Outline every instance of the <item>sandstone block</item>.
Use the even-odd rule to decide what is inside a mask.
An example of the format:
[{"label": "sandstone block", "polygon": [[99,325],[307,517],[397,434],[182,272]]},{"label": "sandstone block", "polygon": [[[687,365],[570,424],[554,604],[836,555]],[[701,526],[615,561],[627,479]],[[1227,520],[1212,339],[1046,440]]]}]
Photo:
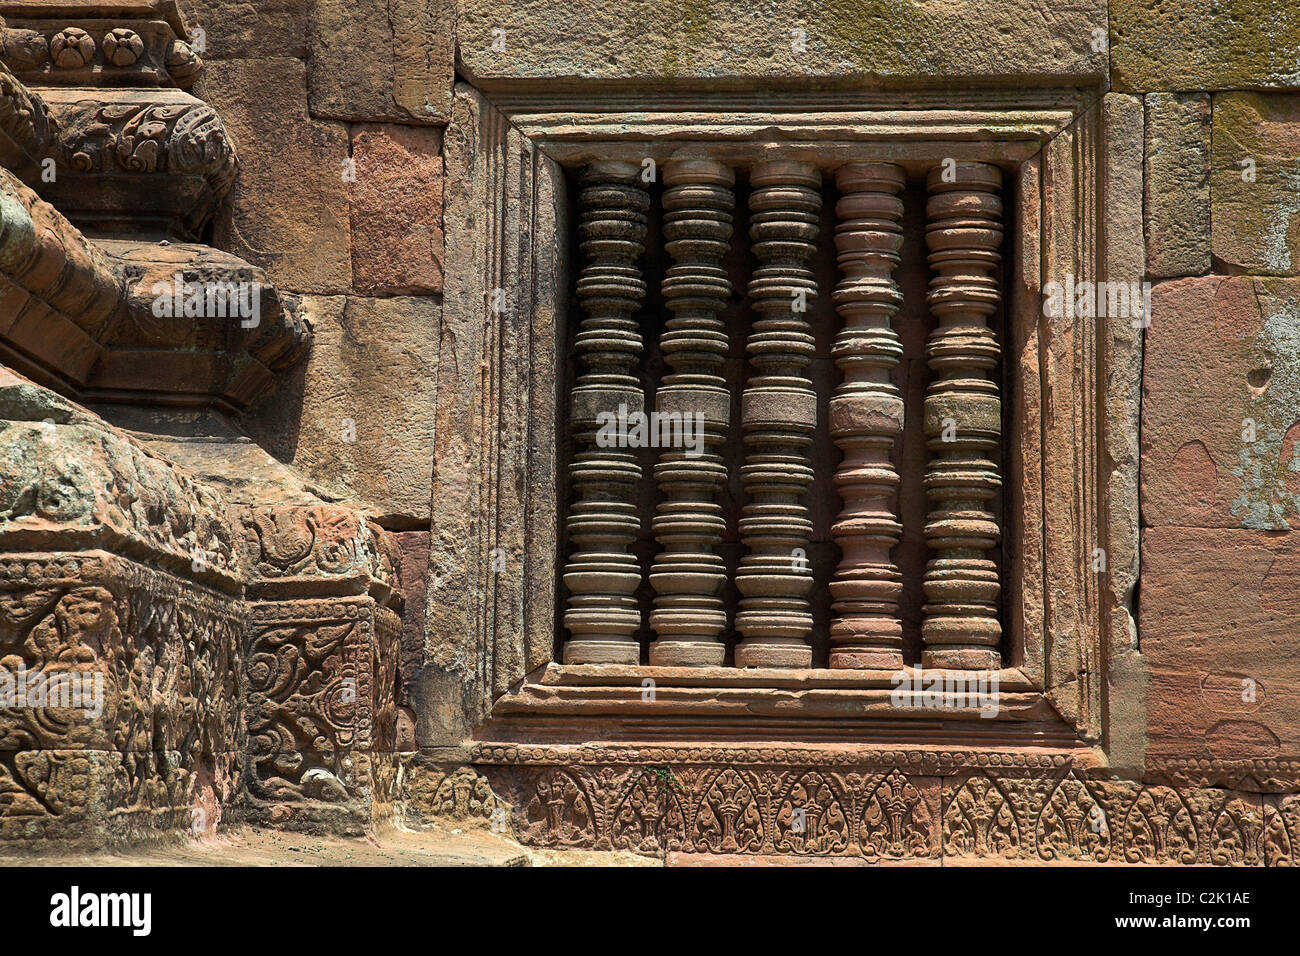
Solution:
[{"label": "sandstone block", "polygon": [[1267,0],[1174,0],[1154,5],[1147,0],[1112,0],[1109,4],[1112,81],[1114,88],[1125,91],[1251,89],[1295,87],[1300,84],[1300,8]]},{"label": "sandstone block", "polygon": [[1142,514],[1146,525],[1288,529],[1300,519],[1300,320],[1300,284],[1297,280],[1206,277],[1159,283],[1153,288],[1151,325],[1147,332],[1143,387],[1142,442]]},{"label": "sandstone block", "polygon": [[265,269],[278,286],[290,291],[343,293],[351,289],[351,255],[346,184],[343,177],[349,157],[348,133],[342,124],[315,121],[308,116],[306,69],[299,60],[278,58],[214,62],[205,81],[204,93],[223,118],[236,143],[249,146],[232,192],[232,208],[226,221],[218,223],[216,244]]},{"label": "sandstone block", "polygon": [[317,0],[311,38],[309,68],[312,112],[316,116],[357,121],[393,120],[408,123],[445,124],[450,114],[455,54],[453,31],[455,21],[454,0]]},{"label": "sandstone block", "polygon": [[1146,234],[1148,274],[1154,278],[1199,275],[1210,271],[1210,151],[1211,115],[1209,94],[1181,94],[1155,93],[1146,95],[1145,180]]},{"label": "sandstone block", "polygon": [[315,329],[314,346],[306,362],[287,377],[279,389],[245,419],[251,435],[275,455],[304,474],[324,498],[351,503],[393,529],[427,526],[429,521],[440,302],[435,298],[403,297],[383,298],[304,296],[301,312]]},{"label": "sandstone block", "polygon": [[359,294],[374,295],[441,293],[443,286],[443,167],[440,130],[388,125],[359,127],[352,135],[352,152],[356,175],[348,190],[354,288]]},{"label": "sandstone block", "polygon": [[591,0],[559,5],[543,0],[503,4],[495,0],[464,0],[460,6],[457,37],[460,62],[471,83],[531,78],[575,80],[634,79],[844,77],[884,84],[918,78],[1089,77],[1104,75],[1108,61],[1104,43],[1094,50],[1094,31],[1107,29],[1106,5],[1089,0],[1067,0],[1049,5],[1033,0],[1012,0],[995,4],[950,0],[931,3],[824,0],[779,12],[736,0],[671,10],[651,0],[631,0],[623,5]]},{"label": "sandstone block", "polygon": [[1300,679],[1300,660],[1294,655],[1294,636],[1300,633],[1300,592],[1294,585],[1300,574],[1300,538],[1292,534],[1236,529],[1161,528],[1148,528],[1143,539],[1143,586],[1140,617],[1143,653],[1148,663],[1149,755],[1205,756],[1226,760],[1295,756],[1300,750],[1300,701],[1291,690]]},{"label": "sandstone block", "polygon": [[255,3],[226,0],[185,0],[183,7],[184,16],[193,36],[198,28],[203,30],[202,56],[207,60],[270,57],[287,57],[302,58],[307,55],[314,0],[259,0]]},{"label": "sandstone block", "polygon": [[1300,275],[1300,94],[1216,93],[1213,108],[1212,191],[1213,254],[1230,271],[1283,275]]}]

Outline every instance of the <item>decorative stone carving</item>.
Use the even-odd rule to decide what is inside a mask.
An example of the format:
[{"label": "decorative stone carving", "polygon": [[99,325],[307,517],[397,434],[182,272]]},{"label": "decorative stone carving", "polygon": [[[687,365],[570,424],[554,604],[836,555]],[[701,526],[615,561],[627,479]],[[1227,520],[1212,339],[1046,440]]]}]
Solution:
[{"label": "decorative stone carving", "polygon": [[802,498],[814,475],[806,454],[815,428],[817,399],[807,372],[815,346],[804,312],[818,289],[809,265],[818,232],[821,174],[815,166],[798,162],[773,159],[751,168],[751,235],[758,264],[748,288],[756,316],[746,347],[753,370],[741,398],[746,457],[741,472],[747,498],[739,524],[745,550],[735,578],[742,596],[734,627],[743,636],[735,651],[737,667],[810,667],[812,617],[808,597],[813,581],[807,555],[811,524]]},{"label": "decorative stone carving", "polygon": [[[132,85],[142,87],[189,86],[197,77],[203,65],[187,42],[189,38],[175,3],[153,1],[127,6],[90,0],[70,7],[66,4],[23,3],[20,8],[10,4],[8,24],[0,23],[0,54],[10,68],[31,84],[87,87]],[[75,15],[75,22],[69,24],[70,14]]]},{"label": "decorative stone carving", "polygon": [[24,692],[26,698],[0,704],[0,842],[52,839],[90,845],[192,826],[190,808],[225,800],[238,785],[238,769],[231,758],[245,749],[239,703],[242,693],[239,637],[244,620],[233,533],[223,502],[216,494],[72,402],[0,369],[0,686],[0,696]]},{"label": "decorative stone carving", "polygon": [[631,849],[643,853],[737,853],[766,856],[842,856],[877,861],[992,861],[1038,865],[1043,862],[1211,865],[1288,865],[1300,823],[1293,795],[1275,805],[1261,804],[1259,796],[1218,789],[1178,789],[1113,779],[1080,754],[974,750],[906,751],[884,749],[714,745],[649,747],[504,745],[484,743],[475,750],[474,763],[513,806],[520,840],[535,846]]},{"label": "decorative stone carving", "polygon": [[247,679],[248,791],[242,812],[245,817],[300,829],[359,832],[370,824],[378,807],[392,802],[382,764],[393,759],[401,607],[392,542],[382,530],[348,508],[321,505],[247,508],[237,516],[242,530],[241,558],[248,572],[249,624],[244,636]]},{"label": "decorative stone carving", "polygon": [[[191,404],[211,403],[236,409],[247,405],[270,387],[276,374],[300,360],[310,342],[310,331],[284,302],[262,271],[234,257],[206,246],[111,240],[92,242],[6,170],[0,173],[0,358],[21,371],[79,394],[107,396],[171,394],[173,399]],[[165,363],[155,361],[162,349],[171,359]]]},{"label": "decorative stone carving", "polygon": [[126,67],[135,64],[140,57],[144,50],[144,44],[139,35],[132,30],[125,28],[114,28],[105,35],[103,41],[103,50],[106,61],[117,67]]},{"label": "decorative stone carving", "polygon": [[989,321],[997,310],[1000,296],[997,274],[1002,236],[1001,170],[983,162],[935,166],[928,175],[927,244],[933,276],[927,300],[938,323],[928,342],[927,353],[932,376],[925,400],[925,432],[931,456],[924,483],[930,508],[925,533],[934,555],[928,563],[923,584],[926,600],[923,628],[924,667],[990,669],[1000,667],[999,572],[989,553],[1001,535],[998,519],[990,508],[1001,488],[999,457],[1002,409],[996,373],[1000,350]]},{"label": "decorative stone carving", "polygon": [[0,63],[0,164],[28,183],[35,181],[41,169],[41,162],[55,149],[58,133],[57,124],[51,117],[43,99],[30,91]]},{"label": "decorative stone carving", "polygon": [[264,601],[252,604],[245,648],[248,695],[246,704],[249,747],[247,816],[297,828],[312,829],[325,825],[334,830],[359,832],[371,823],[374,802],[387,802],[385,796],[372,794],[374,763],[391,752],[395,719],[396,658],[400,622],[396,614],[365,597],[324,600]]},{"label": "decorative stone carving", "polygon": [[720,639],[727,622],[720,594],[727,578],[722,557],[716,553],[726,527],[718,495],[727,478],[720,450],[728,435],[731,395],[720,372],[729,346],[724,326],[717,314],[726,304],[732,288],[722,264],[732,232],[734,174],[728,167],[710,160],[680,160],[664,167],[664,246],[675,261],[662,282],[663,295],[672,314],[661,340],[661,349],[672,371],[663,378],[655,398],[661,421],[682,421],[678,444],[663,453],[654,471],[662,496],[652,526],[660,548],[649,577],[656,594],[649,624],[658,635],[649,652],[652,665],[722,665],[726,649]]},{"label": "decorative stone carving", "polygon": [[94,40],[86,31],[76,27],[67,27],[55,34],[50,41],[50,50],[52,61],[56,67],[64,69],[73,69],[89,65],[94,59],[96,48]]},{"label": "decorative stone carving", "polygon": [[902,302],[902,294],[892,275],[900,260],[903,204],[898,195],[906,181],[904,169],[888,163],[848,164],[837,171],[836,180],[840,193],[835,241],[843,278],[832,297],[844,323],[831,352],[844,377],[829,405],[831,435],[845,456],[834,479],[844,506],[832,530],[843,557],[829,586],[833,600],[830,661],[831,668],[902,668],[903,661],[898,599],[902,589],[901,575],[889,555],[901,538],[902,528],[893,504],[901,480],[892,459],[903,428],[903,400],[891,377],[903,351],[900,339],[889,324]]},{"label": "decorative stone carving", "polygon": [[233,183],[238,168],[234,146],[213,108],[181,90],[103,89],[89,96],[85,90],[49,88],[43,94],[62,131],[58,178],[41,186],[43,194],[77,225],[124,234],[165,231],[186,239],[197,236]]},{"label": "decorative stone carving", "polygon": [[575,496],[566,527],[573,551],[562,575],[569,596],[563,622],[570,635],[564,654],[566,663],[637,663],[641,652],[635,636],[642,622],[634,592],[642,580],[637,560],[630,549],[640,526],[634,492],[642,472],[632,451],[616,445],[605,446],[598,430],[608,416],[644,412],[644,394],[635,367],[642,350],[642,335],[634,316],[647,290],[637,262],[643,252],[649,199],[639,179],[640,168],[630,163],[596,162],[584,169],[578,201],[582,268],[576,291],[586,316],[579,326],[575,347],[582,369],[571,395],[571,419],[576,452],[569,468]]},{"label": "decorative stone carving", "polygon": [[505,805],[493,792],[486,778],[470,766],[439,764],[420,754],[399,754],[394,798],[399,818],[406,826],[419,827],[441,823],[456,826],[491,826],[500,831],[508,820]]}]

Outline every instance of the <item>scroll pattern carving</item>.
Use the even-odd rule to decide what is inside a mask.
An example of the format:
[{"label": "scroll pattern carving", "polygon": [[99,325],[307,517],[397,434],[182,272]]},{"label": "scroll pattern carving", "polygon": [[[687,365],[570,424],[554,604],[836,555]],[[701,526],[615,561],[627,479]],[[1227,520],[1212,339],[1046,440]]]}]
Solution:
[{"label": "scroll pattern carving", "polygon": [[478,767],[514,807],[521,840],[535,846],[631,850],[652,855],[667,852],[856,857],[871,861],[961,859],[1086,863],[1116,862],[1197,865],[1291,865],[1300,825],[1300,796],[1288,796],[1276,804],[1262,804],[1259,796],[1224,790],[1188,790],[1092,777],[1081,767],[1016,767],[970,770],[939,776],[915,771],[904,753],[900,766],[861,758],[818,765],[766,762],[711,763],[723,750],[676,750],[680,762],[659,766],[643,761],[669,755],[660,749],[621,753],[625,762],[599,759],[536,767],[502,761],[507,755],[495,753]]},{"label": "scroll pattern carving", "polygon": [[902,294],[892,275],[901,257],[903,204],[898,195],[905,183],[905,171],[893,164],[852,164],[840,168],[835,177],[841,194],[837,207],[836,247],[843,278],[834,292],[834,303],[844,323],[831,352],[844,377],[830,403],[830,431],[844,458],[835,475],[835,485],[845,504],[832,530],[843,556],[830,585],[835,617],[831,625],[831,668],[902,668],[902,630],[898,606],[902,578],[889,553],[901,538],[902,527],[892,506],[900,480],[892,459],[903,428],[903,399],[890,377],[902,354],[902,343],[889,322],[902,303]]},{"label": "scroll pattern carving", "polygon": [[727,578],[724,563],[716,551],[725,530],[725,519],[717,497],[728,476],[719,449],[726,439],[730,418],[730,394],[721,373],[729,342],[718,313],[726,304],[732,288],[722,264],[731,237],[734,175],[728,167],[705,159],[670,163],[664,169],[664,231],[667,252],[676,260],[663,280],[662,291],[672,316],[662,337],[661,348],[671,369],[656,394],[657,411],[671,423],[680,415],[684,429],[703,423],[700,454],[678,445],[664,452],[654,471],[663,497],[652,526],[660,548],[649,577],[656,593],[650,623],[658,638],[649,651],[652,665],[721,665],[726,651],[719,638],[727,623],[720,594]]},{"label": "scroll pattern carving", "polygon": [[163,172],[200,176],[207,180],[214,196],[218,198],[228,192],[238,170],[234,149],[217,114],[207,104],[181,95],[178,102],[164,102],[137,94],[121,94],[126,101],[104,105],[89,99],[64,107],[60,120],[66,128],[63,144],[66,167],[80,173],[146,173]]},{"label": "scroll pattern carving", "polygon": [[955,168],[935,167],[928,176],[927,243],[933,276],[927,302],[938,323],[926,347],[932,378],[925,400],[925,432],[931,456],[925,482],[930,509],[924,535],[933,552],[924,577],[925,610],[923,666],[984,669],[1000,667],[999,573],[989,554],[1001,532],[991,506],[1002,487],[998,460],[1001,426],[1001,402],[995,373],[1000,350],[989,322],[998,306],[1000,296],[996,274],[1002,237],[1001,171],[983,163],[956,163]]},{"label": "scroll pattern carving", "polygon": [[563,571],[563,581],[570,594],[563,621],[571,636],[564,649],[566,663],[638,663],[640,649],[635,637],[641,622],[635,595],[641,577],[636,557],[629,551],[640,527],[634,493],[642,472],[633,454],[623,447],[602,447],[597,440],[600,413],[644,412],[644,394],[634,368],[642,349],[642,335],[634,316],[647,290],[637,262],[644,249],[649,199],[638,179],[639,168],[628,163],[597,162],[584,169],[579,199],[582,270],[576,290],[585,314],[574,343],[582,370],[572,391],[571,418],[576,453],[569,469],[576,496],[568,517],[568,534],[574,550]]},{"label": "scroll pattern carving", "polygon": [[250,740],[249,807],[254,815],[269,814],[277,823],[312,824],[329,817],[346,829],[348,820],[357,828],[369,824],[373,763],[377,753],[392,751],[395,725],[396,647],[400,622],[396,614],[366,598],[336,599],[318,601],[272,601],[253,604],[246,642],[245,665],[248,681],[246,717]]},{"label": "scroll pattern carving", "polygon": [[747,287],[756,317],[746,347],[753,371],[741,399],[746,456],[741,472],[747,499],[739,524],[745,550],[735,578],[742,597],[735,628],[743,637],[735,652],[737,667],[810,667],[811,649],[807,642],[813,624],[808,595],[814,582],[806,554],[812,527],[803,497],[814,476],[807,454],[816,424],[817,399],[807,372],[815,344],[804,313],[818,290],[808,262],[815,253],[821,202],[821,171],[805,163],[777,160],[756,164],[751,171],[751,234],[759,264]]}]

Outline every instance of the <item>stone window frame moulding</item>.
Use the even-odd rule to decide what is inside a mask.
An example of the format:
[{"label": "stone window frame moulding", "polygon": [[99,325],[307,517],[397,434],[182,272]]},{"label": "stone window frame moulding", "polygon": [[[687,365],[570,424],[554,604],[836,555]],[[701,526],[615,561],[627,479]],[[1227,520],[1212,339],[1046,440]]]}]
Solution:
[{"label": "stone window frame moulding", "polygon": [[[891,94],[853,93],[789,94],[655,94],[506,91],[489,96],[460,82],[447,135],[447,282],[440,333],[426,658],[418,692],[426,701],[416,736],[422,748],[457,747],[469,740],[581,739],[599,719],[602,739],[664,739],[687,732],[725,737],[727,726],[771,728],[772,739],[930,739],[1111,749],[1108,736],[1118,735],[1119,765],[1141,759],[1130,744],[1141,701],[1110,702],[1110,687],[1140,696],[1141,680],[1128,679],[1138,654],[1133,603],[1137,574],[1137,454],[1141,332],[1128,321],[1044,320],[1041,289],[1067,277],[1141,281],[1145,268],[1141,238],[1141,103],[1134,98],[1077,89]],[[556,500],[562,323],[573,303],[565,170],[600,158],[663,162],[688,150],[743,168],[762,158],[797,158],[830,170],[845,162],[890,161],[915,174],[947,158],[997,163],[1005,173],[1013,234],[1004,243],[1008,327],[1002,361],[1012,363],[1004,540],[1006,629],[1023,659],[1001,671],[1002,719],[973,720],[977,712],[900,711],[889,707],[890,680],[886,672],[797,672],[703,668],[691,672],[642,666],[560,665],[552,660],[562,504]],[[656,679],[656,702],[640,702],[644,678]],[[1105,572],[1093,573],[1097,547],[1105,551]],[[1136,194],[1137,220],[1105,210],[1129,210]]]}]

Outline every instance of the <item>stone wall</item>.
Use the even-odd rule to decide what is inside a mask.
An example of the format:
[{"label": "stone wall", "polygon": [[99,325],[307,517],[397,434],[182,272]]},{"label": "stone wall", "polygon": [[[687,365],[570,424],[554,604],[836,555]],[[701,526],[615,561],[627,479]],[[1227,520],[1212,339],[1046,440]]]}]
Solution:
[{"label": "stone wall", "polygon": [[[1098,160],[1081,187],[1105,196],[1095,222],[1046,222],[1054,243],[1102,235],[1097,279],[1150,282],[1147,321],[1109,325],[1090,361],[1106,386],[1095,468],[1111,550],[1095,586],[1108,630],[1096,659],[1068,661],[1070,686],[1107,677],[1095,751],[996,790],[967,758],[922,772],[927,827],[923,858],[966,845],[956,803],[1000,793],[1022,857],[1043,858],[1040,819],[1094,801],[1111,814],[1115,843],[1146,859],[1147,823],[1171,797],[1185,806],[1186,862],[1276,862],[1291,853],[1263,849],[1258,822],[1269,821],[1275,848],[1297,838],[1292,794],[1300,791],[1300,547],[1292,531],[1300,518],[1300,12],[1269,0],[1131,2],[790,0],[778,4],[501,0],[188,0],[183,13],[202,34],[206,71],[192,91],[215,109],[238,149],[241,168],[208,239],[266,273],[314,332],[313,347],[239,423],[299,483],[293,503],[248,497],[220,534],[259,533],[287,555],[337,536],[376,561],[364,582],[341,569],[328,606],[297,556],[225,579],[169,567],[160,542],[126,556],[96,555],[79,585],[60,562],[21,555],[69,550],[44,539],[8,537],[5,591],[15,596],[2,654],[37,654],[38,637],[84,619],[88,636],[60,666],[99,667],[125,688],[122,706],[148,712],[151,674],[132,670],[129,634],[145,613],[125,582],[166,574],[166,607],[203,618],[213,636],[197,650],[149,637],[151,661],[190,656],[264,684],[275,672],[255,662],[296,654],[321,673],[396,685],[394,701],[370,697],[364,733],[313,697],[297,732],[278,724],[275,686],[253,687],[250,764],[219,756],[246,750],[228,714],[153,722],[156,731],[114,742],[93,726],[19,761],[45,728],[16,729],[0,748],[0,824],[39,837],[42,793],[55,772],[78,775],[76,812],[145,820],[193,805],[196,785],[225,795],[248,773],[252,819],[314,827],[363,827],[365,811],[324,812],[336,782],[360,794],[346,752],[421,751],[360,775],[397,775],[390,792],[420,821],[444,806],[482,818],[497,801],[464,762],[481,763],[514,803],[520,835],[553,845],[720,849],[710,823],[691,833],[728,763],[734,793],[771,771],[769,792],[750,795],[764,827],[751,852],[781,852],[785,791],[810,786],[799,759],[664,753],[666,776],[650,777],[636,753],[600,758],[545,750],[516,774],[508,750],[462,746],[550,652],[555,594],[528,550],[555,547],[556,517],[533,487],[557,480],[556,426],[529,418],[557,392],[564,359],[528,339],[563,314],[573,272],[559,251],[569,231],[563,169],[594,159],[554,114],[546,149],[523,133],[534,96],[565,94],[589,112],[652,99],[661,109],[711,96],[714,122],[779,95],[793,108],[834,96],[843,108],[919,109],[926,95],[976,91],[1011,108],[1036,89],[1089,98],[1100,115],[1096,153],[1081,119],[1050,148]],[[888,857],[862,823],[894,784],[888,754],[837,767],[857,782],[812,781],[838,794],[843,846]],[[51,428],[68,461],[137,460],[136,446],[58,410]],[[1090,397],[1017,388],[1030,425],[1061,439]],[[1079,569],[1054,566],[1050,540],[1014,558],[1045,581],[1044,604],[1069,604]],[[49,436],[28,409],[4,425],[20,461]],[[673,772],[689,784],[680,838],[658,834]],[[296,762],[290,738],[318,720],[330,755]],[[46,479],[15,472],[2,507],[20,510]],[[237,594],[248,598],[256,636],[244,645],[230,636]],[[1042,325],[1044,363],[1060,363],[1073,340]],[[1065,484],[1077,459],[1019,462]],[[1050,199],[1064,180],[1038,182],[1031,154],[1023,181]],[[506,276],[518,314],[487,305]],[[400,660],[370,651],[400,628]],[[223,465],[209,461],[193,473],[219,486]],[[400,578],[406,610],[386,595]],[[632,125],[607,135],[635,145]],[[1081,843],[1065,855],[1102,857]],[[684,116],[675,136],[695,135]]]},{"label": "stone wall", "polygon": [[[363,502],[399,533],[405,565],[420,574],[429,515],[425,480],[437,448],[455,449],[459,436],[432,434],[441,408],[457,394],[435,388],[448,354],[449,327],[442,321],[442,126],[450,120],[453,62],[467,83],[492,96],[556,86],[599,98],[623,89],[711,89],[760,101],[765,90],[896,90],[956,83],[1002,88],[1072,84],[1112,91],[1106,102],[1123,207],[1104,209],[1128,260],[1153,284],[1150,327],[1123,334],[1116,346],[1132,400],[1141,402],[1141,433],[1128,435],[1133,458],[1142,460],[1139,506],[1118,500],[1133,489],[1115,485],[1114,521],[1141,521],[1140,585],[1116,583],[1113,600],[1126,619],[1113,646],[1111,746],[1116,760],[1135,769],[1168,759],[1252,762],[1300,758],[1300,728],[1285,689],[1298,678],[1289,640],[1300,632],[1290,526],[1297,518],[1299,399],[1293,381],[1300,358],[1296,289],[1300,220],[1295,214],[1300,98],[1293,14],[1268,3],[1068,3],[943,4],[793,3],[760,13],[743,4],[708,4],[669,13],[654,4],[510,4],[469,0],[456,4],[284,2],[261,7],[197,0],[190,17],[208,31],[206,94],[247,149],[224,238],[305,300],[320,342],[304,372],[253,421],[267,446],[298,464],[333,495]],[[421,651],[459,645],[463,635],[428,633],[408,614],[404,674],[419,670]],[[422,718],[456,722],[445,684]],[[450,268],[474,272],[478,250],[448,249],[469,259]],[[434,555],[433,592],[461,586],[440,576]],[[1137,554],[1112,556],[1112,567],[1138,566]],[[354,158],[357,182],[344,182],[339,169]],[[344,420],[356,423],[356,442],[341,441]],[[477,665],[442,653],[452,671]],[[468,727],[482,720],[478,703],[470,703]],[[454,622],[439,602],[431,619]],[[460,422],[453,405],[441,421]]]}]

